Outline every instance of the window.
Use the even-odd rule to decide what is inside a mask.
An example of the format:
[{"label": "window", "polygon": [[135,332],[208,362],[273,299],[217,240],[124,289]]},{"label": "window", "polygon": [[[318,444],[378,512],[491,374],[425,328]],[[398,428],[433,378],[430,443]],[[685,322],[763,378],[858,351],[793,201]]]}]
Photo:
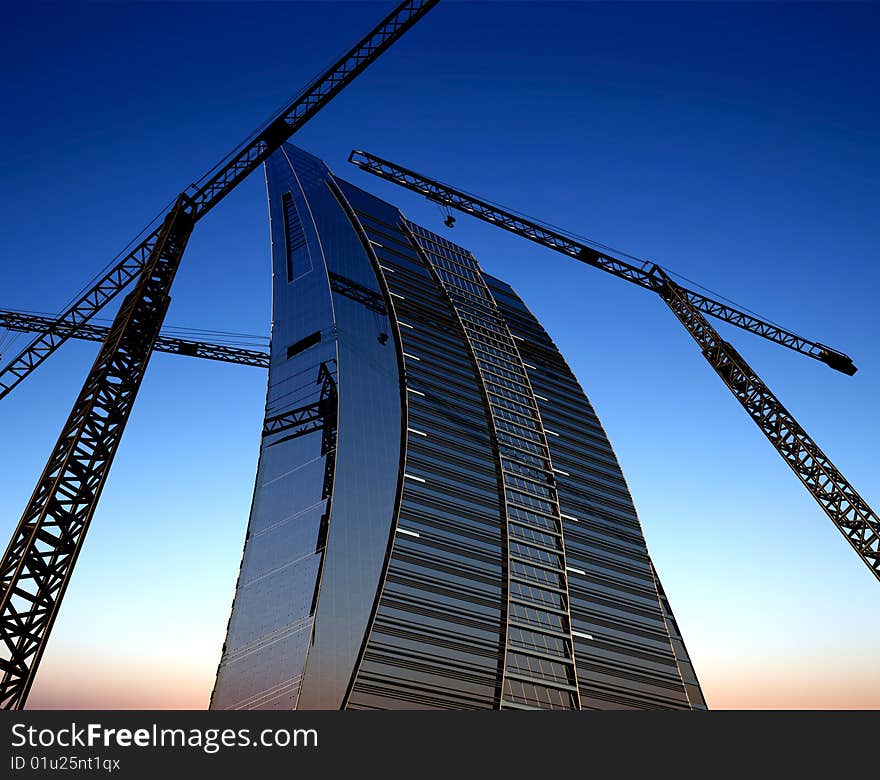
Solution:
[{"label": "window", "polygon": [[311,259],[308,253],[308,249],[303,225],[291,193],[287,192],[282,196],[286,257],[287,282],[291,282],[298,276],[312,270]]},{"label": "window", "polygon": [[317,331],[289,346],[287,350],[287,360],[302,352],[321,341],[321,331]]}]

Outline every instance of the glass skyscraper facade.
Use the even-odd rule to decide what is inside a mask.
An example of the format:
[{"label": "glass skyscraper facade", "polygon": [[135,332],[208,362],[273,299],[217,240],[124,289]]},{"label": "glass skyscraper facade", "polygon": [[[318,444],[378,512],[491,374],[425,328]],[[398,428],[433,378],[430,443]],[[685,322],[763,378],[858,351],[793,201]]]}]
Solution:
[{"label": "glass skyscraper facade", "polygon": [[585,394],[548,335],[510,286],[482,271],[471,252],[409,221],[393,206],[334,176],[320,160],[287,144],[266,162],[273,256],[273,328],[265,426],[246,544],[211,706],[218,709],[704,709],[706,705],[679,630],[647,551],[630,494],[605,433]]}]

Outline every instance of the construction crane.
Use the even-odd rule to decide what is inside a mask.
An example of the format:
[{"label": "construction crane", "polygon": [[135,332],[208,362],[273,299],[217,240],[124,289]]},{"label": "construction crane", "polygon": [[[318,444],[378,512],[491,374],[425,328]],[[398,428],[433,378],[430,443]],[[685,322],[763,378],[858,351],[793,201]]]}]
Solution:
[{"label": "construction crane", "polygon": [[667,272],[657,264],[647,263],[637,266],[575,240],[559,231],[396,164],[362,151],[353,151],[349,159],[362,170],[422,195],[443,206],[463,212],[655,292],[660,296],[697,343],[706,359],[877,579],[880,580],[880,519],[732,345],[723,340],[703,314],[710,315],[825,363],[836,370],[852,376],[856,369],[847,355],[692,291],[672,280]]},{"label": "construction crane", "polygon": [[57,325],[40,335],[0,373],[0,398],[9,392],[132,280],[137,283],[122,303],[4,555],[0,568],[0,708],[21,709],[24,705],[92,517],[170,302],[170,289],[194,225],[290,137],[435,6],[438,0],[407,0],[401,3],[341,58],[309,84],[288,106],[263,128],[178,196],[162,223],[60,316]]},{"label": "construction crane", "polygon": [[[268,368],[270,357],[268,351],[258,350],[172,336],[160,332],[153,345],[153,351],[175,354],[237,364]],[[81,340],[104,342],[109,332],[109,327],[88,323],[83,323],[76,327],[60,322],[54,318],[12,310],[0,309],[0,327],[10,331],[38,333],[42,334],[53,333]]]},{"label": "construction crane", "polygon": [[[292,102],[260,131],[241,144],[179,196],[183,201],[182,212],[194,223],[200,220],[245,178],[260,166],[265,159],[429,11],[440,0],[410,0],[401,3],[347,53],[320,75]],[[139,276],[156,250],[163,234],[164,223],[154,228],[133,248],[127,251],[59,316],[59,325],[77,327],[90,319]],[[0,370],[0,400],[6,396],[69,338],[69,333],[54,329],[38,336]]]}]

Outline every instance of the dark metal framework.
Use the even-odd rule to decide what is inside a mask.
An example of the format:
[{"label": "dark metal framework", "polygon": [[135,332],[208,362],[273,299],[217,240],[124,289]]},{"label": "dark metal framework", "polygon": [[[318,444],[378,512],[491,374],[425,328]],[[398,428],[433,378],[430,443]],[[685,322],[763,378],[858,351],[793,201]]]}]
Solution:
[{"label": "dark metal framework", "polygon": [[[522,216],[504,210],[494,205],[413,171],[365,152],[355,150],[348,160],[363,170],[425,196],[430,200],[466,213],[650,290],[658,292],[666,280],[655,264],[645,263],[640,267],[623,260],[599,252],[594,248]],[[830,367],[849,375],[857,372],[851,358],[839,351],[809,339],[736,308],[679,285],[678,287],[694,308],[759,336],[825,363]]]},{"label": "dark metal framework", "polygon": [[[407,0],[401,3],[352,48],[301,92],[297,98],[263,129],[237,149],[185,191],[188,213],[194,223],[199,221],[245,178],[260,166],[262,162],[437,4],[438,0]],[[75,328],[87,321],[120,292],[140,273],[155,247],[160,231],[155,229],[59,316],[59,323]],[[10,392],[71,336],[56,328],[38,336],[0,371],[0,400]]]},{"label": "dark metal framework", "polygon": [[[316,384],[321,386],[318,400],[270,417],[265,420],[262,434],[264,438],[284,433],[285,435],[270,442],[267,446],[273,446],[318,431],[322,432],[321,449],[321,456],[326,458],[322,487],[322,500],[332,499],[333,484],[335,473],[335,459],[337,444],[338,416],[338,392],[335,377],[330,365],[331,360],[320,363]],[[326,543],[331,506],[329,500],[321,519],[316,547],[316,551],[320,551]]]},{"label": "dark metal framework", "polygon": [[[437,0],[408,0],[400,4],[347,53],[306,88],[274,121],[179,197],[158,230],[118,264],[59,318],[59,323],[77,329],[139,273],[138,285],[122,304],[0,565],[0,708],[18,709],[23,707],[98,500],[170,302],[170,288],[195,223],[436,4]],[[0,373],[0,397],[6,394],[71,335],[56,328],[39,337]]]},{"label": "dark metal framework", "polygon": [[[89,320],[141,273],[155,246],[162,228],[158,228],[151,233],[134,249],[105,274],[86,292],[65,310],[58,320],[58,325],[39,335],[0,371],[0,400],[8,394],[70,337],[70,333]],[[62,325],[66,326],[66,331],[61,330]]]},{"label": "dark metal framework", "polygon": [[23,706],[108,473],[170,301],[169,290],[193,227],[181,199],[166,219],[153,252],[134,291],[124,301],[68,419],[0,565],[0,672],[0,706],[9,710]]},{"label": "dark metal framework", "polygon": [[699,345],[706,359],[875,576],[880,581],[880,519],[734,348],[721,338],[703,315],[707,313],[821,361],[844,373],[853,374],[856,370],[848,356],[815,342],[811,342],[767,323],[756,322],[762,327],[751,326],[755,318],[708,299],[673,282],[665,271],[655,264],[647,264],[642,268],[599,254],[593,249],[527,219],[405,168],[360,151],[353,151],[349,159],[361,169],[502,228],[657,292]]},{"label": "dark metal framework", "polygon": [[382,295],[350,279],[334,272],[329,272],[331,289],[342,295],[360,303],[380,315],[387,315],[387,310]]},{"label": "dark metal framework", "polygon": [[[264,368],[268,368],[270,357],[267,351],[247,349],[165,335],[160,333],[153,345],[155,351]],[[104,342],[111,328],[90,323],[83,323],[76,327],[61,323],[53,318],[7,310],[0,310],[0,326],[12,331],[48,333],[64,333],[67,337],[83,340]]]},{"label": "dark metal framework", "polygon": [[288,432],[286,436],[272,441],[269,447],[320,430],[324,431],[322,442],[322,456],[333,447],[331,440],[335,440],[338,395],[335,380],[326,362],[321,362],[316,383],[321,385],[319,401],[301,406],[267,418],[264,422],[262,436],[266,437]]},{"label": "dark metal framework", "polygon": [[725,341],[695,307],[677,284],[667,278],[665,285],[659,292],[670,308],[701,348],[703,355],[740,403],[875,576],[880,581],[880,519],[732,345]]}]

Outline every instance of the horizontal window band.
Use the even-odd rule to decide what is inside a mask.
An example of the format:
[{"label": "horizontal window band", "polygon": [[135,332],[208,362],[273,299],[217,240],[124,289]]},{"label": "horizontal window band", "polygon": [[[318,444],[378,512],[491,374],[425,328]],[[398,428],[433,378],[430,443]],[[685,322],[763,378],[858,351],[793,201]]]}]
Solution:
[{"label": "horizontal window band", "polygon": [[541,486],[532,482],[528,482],[523,478],[509,472],[504,472],[504,484],[508,499],[520,505],[524,508],[530,508],[533,504],[538,511],[557,517],[557,495],[550,485],[545,491],[540,490]]},{"label": "horizontal window band", "polygon": [[589,532],[596,529],[588,527],[569,530],[571,541],[575,549],[579,548],[596,552],[597,547],[628,562],[637,561],[641,564],[647,557],[647,550],[645,545],[641,543],[634,544],[617,536],[610,538],[607,533]]},{"label": "horizontal window band", "polygon": [[562,595],[567,595],[566,591],[562,589],[539,580],[525,578],[519,574],[511,573],[510,576],[510,580],[525,585],[538,587]]},{"label": "horizontal window band", "polygon": [[[610,454],[601,453],[594,449],[585,447],[581,444],[568,439],[564,442],[553,442],[553,454],[555,462],[572,472],[585,472],[587,476],[591,474],[597,477],[596,482],[612,480],[615,485],[620,485],[622,481],[619,475],[619,465],[611,458]],[[609,482],[609,487],[615,487]]]},{"label": "horizontal window band", "polygon": [[425,545],[395,552],[393,556],[395,560],[395,568],[389,570],[389,577],[393,576],[399,569],[398,558],[408,567],[402,570],[407,574],[414,569],[428,574],[436,580],[452,574],[460,584],[463,580],[464,596],[469,599],[473,598],[473,594],[479,594],[492,605],[500,612],[501,606],[501,593],[490,592],[487,587],[489,581],[498,582],[498,577],[491,578],[493,573],[447,559],[425,558]]},{"label": "horizontal window band", "polygon": [[[521,510],[515,512],[507,511],[508,523],[515,523],[524,528],[542,533],[547,533],[557,537],[561,535],[557,522],[535,513],[525,512]],[[508,511],[512,508],[508,504]]]},{"label": "horizontal window band", "polygon": [[557,424],[564,429],[569,429],[574,432],[593,439],[598,442],[602,441],[605,435],[601,426],[598,421],[587,420],[585,415],[575,416],[564,411],[557,400],[552,409],[545,413],[548,422],[552,425]]},{"label": "horizontal window band", "polygon": [[[457,587],[438,585],[425,577],[415,579],[397,574],[391,571],[388,577],[383,595],[400,600],[415,597],[416,602],[424,598],[424,603],[432,602],[441,607],[440,601],[448,600],[457,603],[457,609],[478,614],[500,617],[501,611],[498,596],[494,594],[481,593],[472,589],[466,592]],[[439,600],[433,596],[440,596]]]},{"label": "horizontal window band", "polygon": [[466,561],[472,568],[476,566],[485,572],[492,571],[497,571],[504,561],[498,550],[487,547],[479,548],[474,545],[472,540],[435,534],[431,536],[430,543],[432,550],[424,550],[413,563],[425,562],[433,560],[460,567]]},{"label": "horizontal window band", "polygon": [[536,417],[522,414],[499,404],[492,402],[493,410],[493,415],[496,419],[505,421],[527,431],[537,433],[539,429],[539,421]]},{"label": "horizontal window band", "polygon": [[559,474],[563,476],[569,477],[571,476],[569,472],[553,467],[552,471],[555,473]]},{"label": "horizontal window band", "polygon": [[505,370],[513,370],[521,375],[521,365],[515,352],[502,350],[488,343],[481,343],[480,339],[472,337],[474,343],[475,351],[479,352],[489,362],[494,363],[505,368]]},{"label": "horizontal window band", "polygon": [[566,656],[557,655],[535,649],[531,646],[516,643],[508,645],[507,650],[537,658],[550,661],[555,663],[559,663],[571,665],[575,665],[575,660]]},{"label": "horizontal window band", "polygon": [[575,637],[584,639],[588,640],[592,640],[595,638],[591,635],[583,632],[572,630],[572,636]]},{"label": "horizontal window band", "polygon": [[[539,565],[554,571],[558,571],[564,577],[564,564],[553,561],[548,561],[543,557],[538,555],[534,556],[530,556],[527,552],[514,549],[514,542],[519,546],[525,546],[520,544],[515,540],[511,540],[511,544],[509,556],[509,560],[518,560],[526,564]],[[560,560],[562,556],[561,553],[551,556]]]},{"label": "horizontal window band", "polygon": [[509,385],[500,383],[484,372],[484,382],[487,392],[493,401],[498,403],[497,399],[502,399],[506,402],[512,403],[520,407],[527,409],[530,414],[534,415],[536,411],[536,407],[531,398],[528,394],[512,389]]},{"label": "horizontal window band", "polygon": [[529,398],[531,393],[526,383],[527,378],[525,374],[508,370],[486,359],[478,354],[479,350],[474,349],[477,354],[477,362],[480,364],[481,370],[502,383],[506,382],[511,383],[515,386],[513,387],[508,386],[509,389],[519,393],[525,398]]},{"label": "horizontal window band", "polygon": [[627,556],[632,559],[638,556],[639,560],[643,560],[648,555],[645,546],[634,547],[627,547],[622,545],[618,539],[610,538],[608,534],[594,533],[581,535],[575,529],[568,529],[566,539],[567,543],[571,544],[573,549],[580,547],[587,549],[601,550],[612,555]]},{"label": "horizontal window band", "polygon": [[[513,639],[514,643],[507,648],[516,652],[525,652],[527,647],[530,655],[543,658],[553,662],[568,663],[570,657],[577,664],[576,655],[569,656],[565,654],[571,643],[560,638],[554,637],[535,631],[529,631],[517,628],[516,632],[526,633],[527,637]],[[542,644],[533,645],[529,642],[538,642],[539,639]]]},{"label": "horizontal window band", "polygon": [[[527,522],[517,518],[508,517],[509,524],[524,528],[528,530],[532,530],[559,538],[561,534],[553,530],[545,528],[540,526],[532,525]],[[516,536],[517,541],[523,541],[527,543],[531,543],[528,537]],[[561,552],[561,550],[555,552]]]},{"label": "horizontal window band", "polygon": [[590,524],[584,529],[568,529],[568,539],[574,547],[582,547],[586,549],[599,549],[624,558],[643,560],[647,555],[646,545],[638,541],[634,542],[623,538],[603,528],[599,528],[594,524]]},{"label": "horizontal window band", "polygon": [[[431,458],[440,457],[444,459],[449,451],[453,460],[462,453],[471,466],[486,464],[488,469],[492,465],[487,462],[487,454],[491,445],[489,435],[485,428],[477,429],[482,421],[475,420],[470,430],[463,424],[452,426],[438,425],[435,420],[431,420],[422,415],[412,414],[411,419],[413,423],[424,423],[433,425],[430,437],[425,433],[424,438],[433,438],[439,442],[428,445],[426,441],[424,446],[430,446]],[[422,429],[414,429],[420,434]]]},{"label": "horizontal window band", "polygon": [[656,604],[652,605],[648,602],[638,602],[628,594],[624,597],[614,596],[610,594],[606,595],[600,591],[594,590],[573,588],[573,602],[572,611],[581,614],[585,614],[593,607],[592,611],[608,615],[608,609],[623,612],[632,620],[652,623],[656,623],[658,614]]},{"label": "horizontal window band", "polygon": [[528,608],[534,609],[539,612],[543,612],[557,616],[568,618],[569,614],[568,610],[550,606],[540,602],[529,601],[521,597],[512,595],[508,597],[510,603],[515,603]]},{"label": "horizontal window band", "polygon": [[512,701],[502,698],[500,705],[500,709],[512,709],[524,711],[541,711],[540,707]]},{"label": "horizontal window band", "polygon": [[668,649],[669,635],[661,615],[653,627],[641,621],[618,618],[614,618],[600,611],[591,611],[583,610],[573,614],[572,626],[584,623],[590,628],[597,625],[600,629],[605,628],[610,631],[609,638],[613,639],[617,636],[623,636],[630,639],[639,638],[661,645],[665,643]]},{"label": "horizontal window band", "polygon": [[586,571],[585,571],[581,569],[569,566],[566,566],[566,571],[581,575],[586,575]]},{"label": "horizontal window band", "polygon": [[[516,496],[507,495],[506,497],[508,505],[510,505],[518,509],[528,511],[533,508],[528,504],[524,503],[522,499]],[[510,488],[506,488],[506,493],[513,492]],[[548,501],[543,503],[549,503]],[[540,508],[538,511],[542,511]]]},{"label": "horizontal window band", "polygon": [[[524,374],[510,372],[513,376],[507,376],[494,370],[494,365],[490,363],[486,362],[482,370],[486,373],[498,383],[509,390],[516,392],[526,399],[530,398],[532,394],[526,382],[526,378]],[[516,387],[511,387],[504,383],[513,383]]]},{"label": "horizontal window band", "polygon": [[[492,386],[487,386],[486,390],[489,400],[493,407],[507,410],[520,415],[525,418],[528,418],[536,413],[536,407],[530,403],[525,403],[506,397],[500,395],[492,389]],[[536,420],[532,416],[531,419]]]},{"label": "horizontal window band", "polygon": [[564,572],[561,568],[555,567],[548,563],[543,561],[537,561],[533,559],[527,558],[511,553],[508,560],[541,569],[561,577],[565,576]]},{"label": "horizontal window band", "polygon": [[504,355],[516,357],[515,345],[504,337],[503,333],[491,331],[481,328],[473,323],[471,323],[467,326],[471,336],[475,341],[478,340],[483,349],[494,350]]},{"label": "horizontal window band", "polygon": [[[496,529],[480,530],[453,523],[436,521],[432,518],[426,518],[420,513],[407,511],[406,516],[400,517],[400,523],[406,528],[411,521],[415,529],[425,530],[429,529],[434,537],[467,550],[479,551],[491,555],[496,562],[501,559],[499,548],[500,534]],[[493,590],[500,590],[502,586],[501,582],[493,583]]]},{"label": "horizontal window band", "polygon": [[566,489],[564,485],[559,489],[560,502],[570,505],[577,510],[611,520],[636,529],[640,528],[637,516],[630,505],[617,505],[613,497],[606,495],[597,496],[586,493],[576,494],[570,489]]},{"label": "horizontal window band", "polygon": [[559,523],[558,505],[555,492],[548,490],[547,494],[540,496],[532,492],[537,487],[532,483],[526,483],[523,487],[524,479],[519,478],[519,483],[515,482],[519,476],[508,471],[503,472],[505,495],[509,502],[516,504],[521,512],[529,513],[553,520],[555,525]]},{"label": "horizontal window band", "polygon": [[506,399],[532,410],[534,408],[532,403],[531,396],[526,392],[524,388],[518,385],[514,386],[506,380],[495,377],[488,371],[482,370],[483,378],[487,391],[496,396]]},{"label": "horizontal window band", "polygon": [[518,672],[509,671],[505,670],[505,677],[534,684],[542,687],[551,688],[558,690],[563,690],[569,692],[577,693],[578,689],[574,686],[551,679],[547,679],[534,677]]},{"label": "horizontal window band", "polygon": [[547,452],[544,438],[541,434],[541,427],[538,420],[529,420],[524,417],[520,418],[527,424],[519,423],[510,418],[515,414],[509,410],[491,403],[491,414],[497,428],[501,431],[529,443],[522,448],[529,450],[539,449],[543,452]]},{"label": "horizontal window band", "polygon": [[542,625],[532,624],[512,618],[509,621],[509,626],[531,632],[537,634],[542,634],[554,638],[569,641],[571,637],[567,634],[547,627]]},{"label": "horizontal window band", "polygon": [[[412,252],[413,248],[408,240],[394,227],[389,228],[384,225],[372,224],[363,225],[368,236],[372,242],[376,240],[371,236],[377,236],[407,251]],[[382,248],[387,249],[391,247],[382,244]]]},{"label": "horizontal window band", "polygon": [[509,457],[504,453],[500,453],[502,462],[502,468],[505,473],[512,476],[519,476],[530,481],[541,485],[546,488],[552,487],[551,477],[546,467],[541,467],[531,464],[526,464],[519,460],[513,457]]},{"label": "horizontal window band", "polygon": [[499,453],[507,459],[535,469],[546,471],[547,458],[532,452],[523,449],[509,442],[501,442],[502,447]]},{"label": "horizontal window band", "polygon": [[[608,478],[607,474],[588,465],[584,465],[576,462],[572,464],[566,462],[567,467],[576,472],[575,477],[584,482],[585,489],[604,494],[621,504],[629,497],[624,484],[621,480]],[[570,472],[566,476],[573,476]]]},{"label": "horizontal window band", "polygon": [[[392,566],[398,569],[410,571],[413,567],[454,575],[459,578],[478,583],[482,589],[488,588],[500,591],[500,574],[503,563],[501,555],[494,557],[486,554],[474,555],[466,555],[470,550],[462,552],[462,548],[448,549],[449,545],[434,545],[434,549],[425,549],[403,556],[394,556]],[[433,537],[431,541],[432,546],[434,541]]]},{"label": "horizontal window band", "polygon": [[552,504],[556,501],[556,496],[551,485],[544,484],[519,473],[503,469],[504,481],[505,486],[516,491],[521,494],[529,496]]},{"label": "horizontal window band", "polygon": [[602,570],[598,573],[610,576],[617,574],[620,580],[620,574],[631,579],[625,583],[637,587],[643,584],[648,585],[653,581],[648,566],[629,565],[610,558],[606,555],[598,555],[576,549],[571,545],[568,550],[568,557],[579,563],[583,561],[583,565],[589,565]]},{"label": "horizontal window band", "polygon": [[560,514],[561,518],[571,520],[577,522],[581,522],[579,518],[563,513]]},{"label": "horizontal window band", "polygon": [[498,426],[496,426],[500,429],[498,438],[501,443],[524,453],[541,458],[544,462],[549,462],[549,453],[547,448],[543,443],[534,441],[520,436],[507,430],[502,429]]}]

